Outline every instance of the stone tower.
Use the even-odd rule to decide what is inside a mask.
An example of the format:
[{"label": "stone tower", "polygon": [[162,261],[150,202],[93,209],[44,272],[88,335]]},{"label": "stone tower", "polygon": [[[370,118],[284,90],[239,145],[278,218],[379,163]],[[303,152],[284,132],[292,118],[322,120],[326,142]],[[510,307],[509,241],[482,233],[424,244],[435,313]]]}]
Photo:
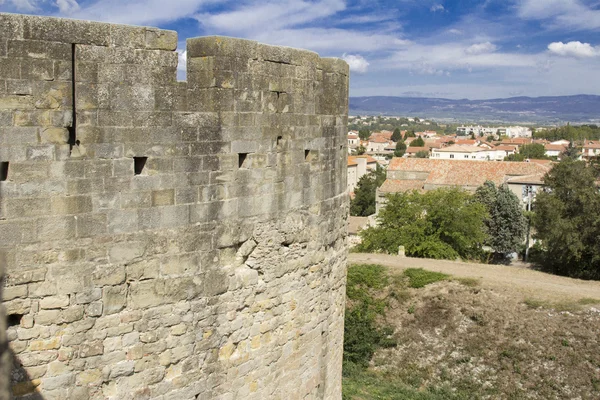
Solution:
[{"label": "stone tower", "polygon": [[312,52],[223,37],[194,38],[187,41],[187,82],[177,82],[177,33],[158,29],[0,13],[0,262],[5,269],[4,306],[7,314],[9,351],[14,363],[10,386],[16,398],[41,399],[340,399],[346,255],[346,133],[348,98],[348,66],[342,60],[321,58]]}]

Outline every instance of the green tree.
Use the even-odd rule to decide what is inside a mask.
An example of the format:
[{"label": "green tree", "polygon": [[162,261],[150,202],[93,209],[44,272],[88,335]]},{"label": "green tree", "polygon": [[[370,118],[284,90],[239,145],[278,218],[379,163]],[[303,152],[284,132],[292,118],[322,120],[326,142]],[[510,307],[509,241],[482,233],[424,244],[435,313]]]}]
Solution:
[{"label": "green tree", "polygon": [[538,261],[544,269],[557,274],[590,279],[600,279],[600,193],[595,184],[596,173],[593,167],[587,166],[585,162],[567,159],[555,165],[551,171],[545,176],[544,181],[549,190],[538,192],[534,206],[533,226],[536,232],[535,237],[541,240],[543,250]]},{"label": "green tree", "polygon": [[573,145],[573,142],[571,141],[568,146],[561,154],[561,160],[567,160],[565,159],[576,160],[579,156],[579,148]]},{"label": "green tree", "polygon": [[361,155],[365,154],[366,150],[367,149],[363,146],[361,145],[357,147],[356,151],[356,155]]},{"label": "green tree", "polygon": [[397,127],[396,127],[393,132],[391,138],[391,140],[395,142],[398,142],[403,139],[402,138],[401,132],[399,128]]},{"label": "green tree", "polygon": [[425,144],[424,140],[420,137],[419,137],[412,141],[411,141],[409,146],[412,147],[423,147]]},{"label": "green tree", "polygon": [[488,141],[486,142],[493,142],[495,140],[495,136],[491,135],[489,135],[486,140]]},{"label": "green tree", "polygon": [[519,150],[519,154],[525,159],[547,159],[547,156],[545,154],[545,149],[544,144],[534,143],[533,144],[523,145]]},{"label": "green tree", "polygon": [[486,242],[494,251],[498,255],[504,258],[510,253],[518,251],[519,246],[523,244],[527,228],[527,222],[519,198],[505,184],[498,187],[491,181],[487,181],[476,190],[475,196],[478,201],[485,205],[489,215],[485,220],[485,223],[488,235]]},{"label": "green tree", "polygon": [[429,158],[429,152],[424,150],[420,150],[422,151],[418,151],[415,155],[416,158]]},{"label": "green tree", "polygon": [[368,140],[368,137],[369,139],[371,133],[370,133],[369,129],[365,128],[361,128],[358,133],[360,139],[364,141]]},{"label": "green tree", "polygon": [[505,157],[504,160],[505,161],[516,161],[520,162],[525,160],[525,158],[522,154],[516,153],[515,154],[511,154]]},{"label": "green tree", "polygon": [[397,142],[396,147],[394,152],[394,156],[397,157],[401,157],[405,154],[407,147],[404,141],[402,140],[401,140]]},{"label": "green tree", "polygon": [[408,256],[440,259],[470,258],[479,253],[481,245],[486,237],[484,219],[487,214],[484,205],[475,200],[473,196],[464,190],[454,188],[452,189],[439,189],[422,194],[416,191],[399,193],[388,195],[386,206],[377,214],[378,226],[361,231],[362,243],[358,246],[358,250],[367,252],[382,251],[394,254],[398,251],[398,246],[403,245]]},{"label": "green tree", "polygon": [[355,216],[368,216],[374,214],[376,210],[376,189],[381,186],[386,179],[386,173],[384,169],[378,165],[377,166],[376,170],[361,177],[354,192],[356,196],[351,200],[350,209],[350,215]]},{"label": "green tree", "polygon": [[410,130],[406,132],[406,136],[407,138],[410,137],[416,137],[415,131],[414,130]]}]

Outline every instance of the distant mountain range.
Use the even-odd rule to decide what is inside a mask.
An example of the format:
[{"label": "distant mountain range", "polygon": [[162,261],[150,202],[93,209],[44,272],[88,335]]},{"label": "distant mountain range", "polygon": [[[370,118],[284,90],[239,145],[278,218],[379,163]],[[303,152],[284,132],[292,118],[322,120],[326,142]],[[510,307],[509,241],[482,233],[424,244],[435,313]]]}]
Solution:
[{"label": "distant mountain range", "polygon": [[562,123],[566,122],[581,123],[600,123],[600,96],[592,95],[575,95],[571,96],[537,97],[516,97],[501,99],[477,100],[460,99],[456,100],[437,98],[376,96],[364,97],[351,97],[349,105],[351,115],[370,115],[407,116],[445,120],[454,120],[462,122],[501,122]]}]

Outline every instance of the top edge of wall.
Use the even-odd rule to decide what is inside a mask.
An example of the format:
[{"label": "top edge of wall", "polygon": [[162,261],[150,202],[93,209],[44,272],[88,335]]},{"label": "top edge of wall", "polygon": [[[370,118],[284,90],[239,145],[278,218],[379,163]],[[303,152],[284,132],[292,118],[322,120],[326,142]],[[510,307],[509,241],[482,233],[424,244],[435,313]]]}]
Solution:
[{"label": "top edge of wall", "polygon": [[138,49],[175,51],[177,47],[178,35],[176,31],[166,30],[156,28],[63,18],[6,13],[0,13],[0,37],[20,40],[34,40],[102,46],[119,47],[129,47]]},{"label": "top edge of wall", "polygon": [[318,53],[308,50],[284,46],[266,44],[251,40],[224,36],[206,36],[187,39],[187,58],[219,56],[224,57],[247,58],[270,62],[300,66],[312,64],[316,65],[321,69],[348,75],[348,64],[343,60],[336,58],[321,58]]}]

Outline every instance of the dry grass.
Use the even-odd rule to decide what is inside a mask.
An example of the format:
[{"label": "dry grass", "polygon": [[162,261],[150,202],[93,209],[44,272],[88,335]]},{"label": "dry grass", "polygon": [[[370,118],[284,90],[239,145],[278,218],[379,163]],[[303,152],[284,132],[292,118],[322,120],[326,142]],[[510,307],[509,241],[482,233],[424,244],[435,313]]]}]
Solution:
[{"label": "dry grass", "polygon": [[[380,350],[375,353],[369,371],[368,386],[355,392],[361,395],[346,395],[347,399],[421,398],[426,399],[558,399],[567,398],[600,399],[600,343],[597,339],[600,334],[600,313],[594,306],[600,304],[599,299],[585,298],[580,300],[548,302],[533,298],[524,299],[509,290],[495,290],[480,287],[476,279],[449,278],[421,288],[410,288],[406,277],[392,276],[387,290],[397,296],[390,299],[386,321],[394,326],[398,347]],[[419,397],[383,397],[375,391],[388,387],[401,388],[419,393]],[[356,380],[345,379],[344,385],[356,388],[361,378]]]}]

